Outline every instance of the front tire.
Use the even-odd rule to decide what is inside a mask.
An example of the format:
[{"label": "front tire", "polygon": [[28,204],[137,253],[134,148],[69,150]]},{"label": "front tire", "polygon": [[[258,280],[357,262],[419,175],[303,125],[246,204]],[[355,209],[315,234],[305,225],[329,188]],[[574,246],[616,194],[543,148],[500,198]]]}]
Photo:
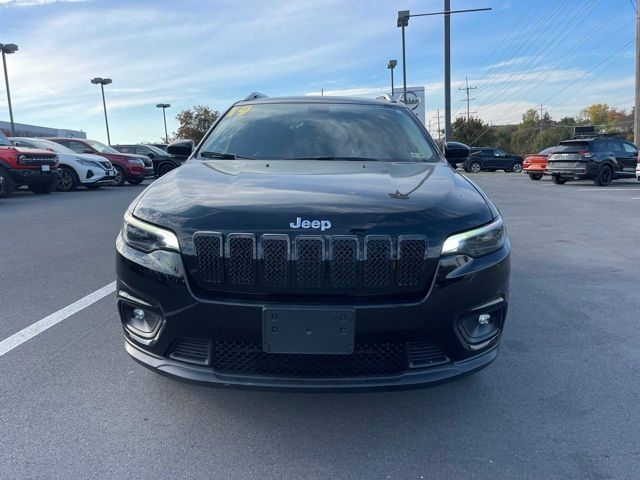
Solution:
[{"label": "front tire", "polygon": [[57,184],[57,180],[53,180],[45,183],[41,183],[29,185],[29,190],[36,194],[48,194],[52,192],[56,188]]},{"label": "front tire", "polygon": [[479,163],[481,162],[474,161],[469,164],[469,169],[468,171],[472,173],[478,173],[481,171],[482,167],[483,166]]},{"label": "front tire", "polygon": [[113,185],[118,187],[124,185],[124,184],[126,180],[126,175],[124,170],[121,166],[117,165],[114,165],[115,173],[114,181]]},{"label": "front tire", "polygon": [[71,169],[66,167],[62,167],[58,173],[57,190],[63,192],[67,192],[74,191],[77,187],[79,183],[78,177],[75,172]]},{"label": "front tire", "polygon": [[522,163],[520,162],[514,162],[512,165],[510,170],[514,173],[521,173],[522,171]]},{"label": "front tire", "polygon": [[528,175],[531,180],[537,181],[542,179],[543,175],[544,174],[536,173],[530,173]]},{"label": "front tire", "polygon": [[556,175],[552,176],[552,178],[553,184],[562,185],[564,184],[568,181],[564,178],[560,177]]},{"label": "front tire", "polygon": [[0,169],[0,175],[4,180],[0,189],[0,198],[7,198],[13,195],[15,191],[15,181],[7,171],[1,168]]},{"label": "front tire", "polygon": [[609,185],[613,179],[613,171],[610,166],[606,165],[601,167],[593,181],[595,185],[603,187]]}]

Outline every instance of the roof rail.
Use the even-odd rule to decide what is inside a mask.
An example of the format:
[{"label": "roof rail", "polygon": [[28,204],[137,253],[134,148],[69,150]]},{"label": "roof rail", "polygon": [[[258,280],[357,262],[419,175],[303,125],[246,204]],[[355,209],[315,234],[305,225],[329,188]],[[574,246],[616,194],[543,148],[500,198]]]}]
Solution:
[{"label": "roof rail", "polygon": [[387,101],[389,102],[396,103],[398,102],[397,99],[387,94],[383,94],[375,99]]},{"label": "roof rail", "polygon": [[258,92],[253,92],[251,93],[242,99],[242,101],[255,100],[255,99],[266,98],[270,98],[266,95]]}]

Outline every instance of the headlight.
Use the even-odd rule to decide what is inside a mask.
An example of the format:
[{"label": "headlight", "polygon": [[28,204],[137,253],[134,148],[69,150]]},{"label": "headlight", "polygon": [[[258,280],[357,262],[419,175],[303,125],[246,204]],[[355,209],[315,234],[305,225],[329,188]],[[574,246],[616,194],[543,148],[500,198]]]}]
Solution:
[{"label": "headlight", "polygon": [[89,160],[78,158],[76,158],[78,162],[79,163],[86,166],[100,167],[100,166],[97,162]]},{"label": "headlight", "polygon": [[135,158],[133,159],[127,159],[128,163],[141,166],[144,166],[144,162],[140,159]]},{"label": "headlight", "polygon": [[134,248],[149,253],[156,250],[167,250],[180,252],[179,244],[176,235],[172,232],[140,220],[134,217],[127,211],[124,216],[124,222],[122,230],[122,237],[125,243]]},{"label": "headlight", "polygon": [[479,257],[497,251],[504,245],[506,234],[502,219],[499,217],[489,224],[478,228],[457,234],[448,237],[444,243],[442,251],[443,255],[456,253],[467,255],[471,257]]}]

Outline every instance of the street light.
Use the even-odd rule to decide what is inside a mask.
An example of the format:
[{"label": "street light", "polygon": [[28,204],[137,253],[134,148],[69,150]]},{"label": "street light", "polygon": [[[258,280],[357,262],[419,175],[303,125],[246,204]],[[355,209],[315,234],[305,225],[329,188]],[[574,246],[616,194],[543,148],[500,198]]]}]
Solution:
[{"label": "street light", "polygon": [[450,140],[451,134],[451,103],[450,80],[450,15],[456,13],[460,13],[486,11],[492,10],[492,8],[482,8],[455,10],[450,10],[450,0],[444,0],[444,11],[419,14],[412,14],[408,11],[398,11],[397,27],[402,27],[403,74],[405,78],[404,83],[404,97],[406,101],[406,81],[405,58],[405,34],[404,30],[408,23],[410,17],[414,17],[440,15],[444,15],[444,72],[445,94],[445,141]]},{"label": "street light", "polygon": [[408,25],[409,20],[410,16],[410,10],[404,11],[398,11],[397,27],[401,27],[402,31],[402,52],[403,74],[403,102],[406,101],[407,90],[406,77],[406,65],[405,42],[405,29]]},{"label": "street light", "polygon": [[104,91],[104,85],[112,84],[112,79],[96,77],[90,80],[92,84],[99,84],[101,87],[102,96],[104,112],[105,120],[107,135],[108,145],[110,145],[110,138],[108,121],[107,114],[105,98]]},{"label": "street light", "polygon": [[6,61],[6,54],[10,54],[14,53],[18,51],[18,46],[15,44],[0,44],[0,51],[2,52],[2,56],[7,95],[9,112],[10,114],[11,131],[13,136],[15,136],[15,129],[12,108],[8,77]]},{"label": "street light", "polygon": [[397,60],[393,59],[395,60],[389,60],[387,67],[391,72],[391,97],[394,97],[394,68],[395,68],[397,64]]},{"label": "street light", "polygon": [[171,104],[164,103],[160,103],[155,106],[158,108],[162,108],[163,114],[164,123],[165,137],[165,141],[167,144],[169,143],[167,130],[166,121],[166,116],[165,112],[166,108],[172,107],[171,106]]}]

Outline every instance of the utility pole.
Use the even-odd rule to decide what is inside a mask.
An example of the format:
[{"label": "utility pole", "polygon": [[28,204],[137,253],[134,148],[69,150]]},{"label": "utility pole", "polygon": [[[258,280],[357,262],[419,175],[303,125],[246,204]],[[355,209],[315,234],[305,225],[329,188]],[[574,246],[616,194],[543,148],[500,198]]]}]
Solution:
[{"label": "utility pole", "polygon": [[634,120],[634,141],[637,145],[640,140],[640,63],[640,5],[636,4],[637,15],[636,16],[636,58],[635,81],[635,104],[634,113],[635,111]]},{"label": "utility pole", "polygon": [[543,104],[540,104],[540,133],[542,133],[543,129]]},{"label": "utility pole", "polygon": [[445,109],[445,141],[450,140],[452,132],[451,129],[451,82],[450,59],[450,0],[444,0],[444,69]]},{"label": "utility pole", "polygon": [[470,118],[470,113],[477,113],[475,112],[470,112],[470,101],[475,100],[475,98],[470,98],[470,90],[473,90],[477,88],[476,86],[470,87],[469,88],[468,78],[469,77],[465,76],[466,86],[465,88],[459,88],[459,90],[466,90],[466,98],[461,101],[466,101],[467,107],[467,122],[469,122]]},{"label": "utility pole", "polygon": [[15,44],[8,44],[4,45],[0,43],[0,49],[2,56],[6,88],[10,118],[11,128],[11,133],[13,137],[16,134],[15,129],[13,113],[11,99],[7,69],[6,58],[5,54],[10,54],[14,53],[18,51],[18,46]]},{"label": "utility pole", "polygon": [[[434,117],[432,118],[437,119],[437,123],[438,139],[439,143],[441,140],[441,133],[440,120],[440,116],[439,109],[437,109],[437,115]],[[445,136],[445,140],[446,142],[446,138]]]}]

